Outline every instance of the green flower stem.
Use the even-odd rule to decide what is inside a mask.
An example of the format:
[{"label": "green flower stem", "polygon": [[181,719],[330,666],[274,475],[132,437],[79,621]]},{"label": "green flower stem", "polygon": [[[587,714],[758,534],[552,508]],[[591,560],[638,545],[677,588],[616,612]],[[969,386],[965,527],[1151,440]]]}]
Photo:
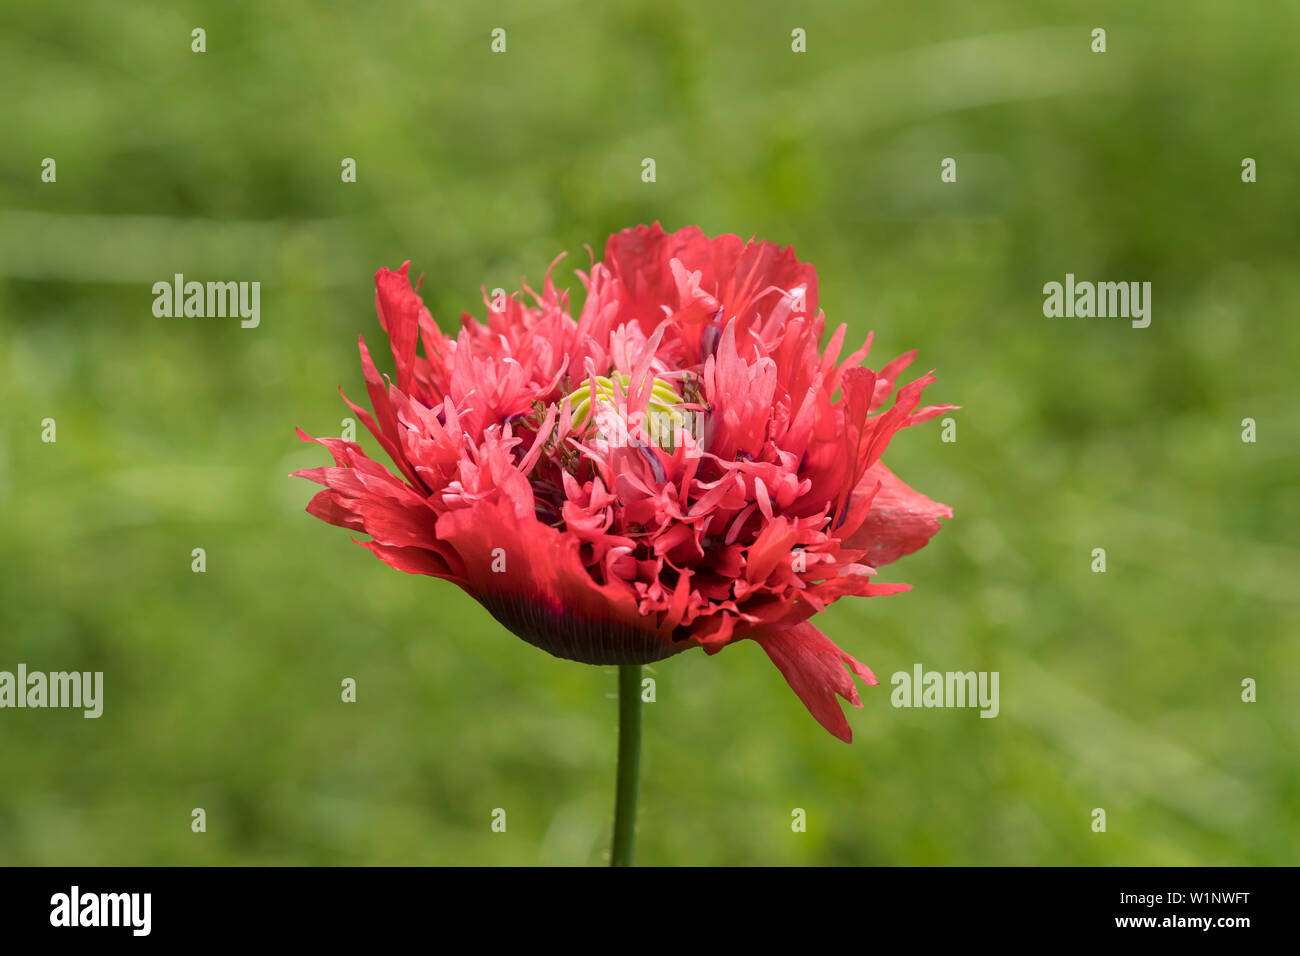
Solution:
[{"label": "green flower stem", "polygon": [[611,858],[611,866],[632,866],[635,835],[637,800],[639,779],[642,715],[641,692],[641,664],[619,666],[619,733],[615,814]]}]

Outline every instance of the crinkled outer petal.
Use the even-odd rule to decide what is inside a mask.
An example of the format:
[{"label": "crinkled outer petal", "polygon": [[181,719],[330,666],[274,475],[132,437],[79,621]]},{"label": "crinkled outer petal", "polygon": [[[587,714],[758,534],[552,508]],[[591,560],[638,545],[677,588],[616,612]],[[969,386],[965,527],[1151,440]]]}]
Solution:
[{"label": "crinkled outer petal", "polygon": [[388,564],[402,571],[450,579],[459,583],[463,580],[459,562],[436,537],[436,516],[421,496],[382,466],[366,457],[359,445],[333,438],[314,438],[299,430],[300,439],[321,444],[330,450],[337,466],[299,470],[293,474],[325,486],[308,504],[307,511],[328,523],[369,534],[373,540],[358,542]]},{"label": "crinkled outer petal", "polygon": [[854,490],[853,497],[875,493],[865,518],[856,531],[845,540],[844,546],[849,549],[867,551],[862,560],[871,567],[880,567],[918,550],[941,528],[939,519],[953,517],[952,508],[933,500],[904,483],[882,462],[876,462],[866,472]]},{"label": "crinkled outer petal", "polygon": [[641,615],[631,590],[614,584],[597,584],[582,564],[575,539],[519,513],[502,501],[486,501],[442,515],[437,522],[438,538],[453,547],[466,568],[463,589],[481,603],[502,625],[524,640],[556,656],[593,664],[650,663],[670,656],[692,645],[672,641],[673,622]]},{"label": "crinkled outer petal", "polygon": [[836,695],[857,707],[862,706],[851,672],[869,685],[878,685],[878,680],[867,667],[842,650],[812,624],[804,622],[773,635],[756,639],[797,695],[817,721],[834,736],[847,743],[852,741],[852,733]]},{"label": "crinkled outer petal", "polygon": [[376,308],[382,326],[389,337],[397,375],[396,384],[401,391],[410,394],[419,332],[419,316],[423,306],[419,296],[409,284],[409,260],[396,272],[383,268],[376,273]]},{"label": "crinkled outer petal", "polygon": [[[732,234],[708,237],[697,227],[688,227],[666,234],[658,223],[625,230],[609,237],[604,262],[624,292],[619,311],[619,321],[638,321],[648,333],[667,313],[678,313],[678,320],[705,319],[718,309],[742,322],[742,329],[768,318],[781,300],[772,290],[802,290],[802,310],[811,316],[817,312],[817,274],[811,265],[799,262],[792,249],[767,242],[745,241]],[[675,260],[687,272],[700,274],[693,298],[680,283],[672,264]]]}]

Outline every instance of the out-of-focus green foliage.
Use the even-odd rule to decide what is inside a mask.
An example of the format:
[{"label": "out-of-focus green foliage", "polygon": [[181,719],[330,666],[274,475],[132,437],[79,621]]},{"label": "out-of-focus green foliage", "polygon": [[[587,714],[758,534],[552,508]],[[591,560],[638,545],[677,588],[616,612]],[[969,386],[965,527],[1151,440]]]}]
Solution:
[{"label": "out-of-focus green foliage", "polygon": [[[904,479],[957,511],[928,548],[881,573],[913,592],[834,606],[818,623],[883,678],[850,716],[857,740],[845,747],[818,727],[754,643],[656,665],[657,701],[647,707],[638,859],[649,864],[1294,864],[1300,842],[1298,748],[1300,341],[1300,135],[1295,104],[1300,7],[1291,2],[897,3],[616,3],[48,2],[0,10],[0,669],[103,670],[105,712],[0,710],[0,862],[25,864],[590,863],[605,858],[612,805],[616,713],[613,671],[557,661],[519,642],[451,585],[395,572],[302,510],[314,487],[287,474],[327,459],[292,433],[337,434],[348,411],[335,388],[363,398],[355,337],[383,343],[373,311],[373,270],[409,259],[443,328],[482,308],[482,289],[538,281],[556,253],[564,283],[613,230],[653,220],[786,242],[819,268],[823,308],[856,339],[875,329],[874,366],[913,346],[940,377],[929,400],[960,403],[956,443],[942,443],[938,420],[899,435],[887,458]],[[930,669],[1000,671],[1001,714],[891,708],[889,675],[920,662]],[[1065,276],[1153,282],[1153,323],[1043,317],[1042,285]],[[151,284],[173,276],[261,281],[261,322],[153,317]],[[942,158],[957,159],[958,183],[940,183]],[[1107,29],[1107,53],[1090,52],[1092,28]],[[42,158],[57,159],[57,183],[40,182]],[[1242,158],[1258,161],[1258,183],[1240,181]],[[358,702],[340,702],[342,678],[356,678]],[[207,833],[190,832],[193,807],[207,809]],[[1258,680],[1258,703],[1239,700],[1245,677]],[[342,158],[356,159],[358,182],[340,182]],[[489,51],[494,27],[507,30],[507,53]],[[807,53],[790,52],[794,27],[807,30]],[[40,441],[42,419],[57,420],[57,443]],[[507,833],[490,831],[492,809],[507,810]],[[206,29],[207,53],[190,52],[193,28]],[[792,809],[807,810],[808,832],[791,832]],[[656,159],[657,182],[641,182],[642,158]],[[207,573],[190,571],[196,547],[207,549]],[[1107,810],[1107,833],[1091,832],[1095,807]],[[1107,549],[1107,573],[1089,570],[1097,547]],[[1246,417],[1257,421],[1258,442],[1241,442]]]}]

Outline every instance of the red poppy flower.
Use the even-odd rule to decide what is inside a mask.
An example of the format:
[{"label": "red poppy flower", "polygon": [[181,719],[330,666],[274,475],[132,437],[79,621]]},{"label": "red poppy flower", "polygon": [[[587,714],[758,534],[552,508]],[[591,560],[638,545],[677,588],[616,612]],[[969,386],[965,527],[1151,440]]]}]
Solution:
[{"label": "red poppy flower", "polygon": [[593,664],[646,664],[697,646],[712,654],[743,638],[758,642],[817,720],[843,741],[852,735],[834,694],[861,707],[851,673],[874,685],[872,673],[808,622],[840,597],[892,594],[909,586],[873,581],[877,568],[922,547],[952,512],[902,483],[880,460],[893,434],[956,406],[917,406],[931,375],[897,385],[915,353],[904,354],[876,373],[861,365],[871,341],[840,360],[847,328],[839,326],[823,350],[816,272],[787,249],[726,235],[710,239],[694,226],[667,235],[656,225],[623,231],[609,239],[604,259],[580,276],[587,294],[576,317],[548,273],[541,291],[487,302],[486,324],[466,314],[455,337],[441,333],[408,279],[408,265],[377,273],[377,313],[390,342],[396,375],[381,377],[362,338],[360,352],[373,414],[348,402],[393,461],[397,475],[368,458],[356,442],[300,435],[329,449],[336,464],[297,473],[325,486],[306,509],[325,521],[369,535],[361,544],[398,570],[449,579],[471,595],[511,632],[556,656]]}]

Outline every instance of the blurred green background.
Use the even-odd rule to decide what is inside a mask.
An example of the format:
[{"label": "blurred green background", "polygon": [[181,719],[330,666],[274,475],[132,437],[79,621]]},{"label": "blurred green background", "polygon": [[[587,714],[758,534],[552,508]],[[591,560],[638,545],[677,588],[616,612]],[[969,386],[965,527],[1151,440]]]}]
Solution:
[{"label": "blurred green background", "polygon": [[[537,281],[560,251],[565,282],[613,230],[652,220],[780,241],[817,266],[829,322],[876,333],[873,367],[914,346],[940,377],[928,400],[963,404],[951,445],[937,420],[898,436],[887,460],[909,482],[957,511],[929,547],[881,574],[912,593],[836,604],[818,623],[879,675],[845,747],[817,726],[753,642],[657,664],[657,702],[647,705],[638,858],[644,864],[1296,864],[1299,841],[1300,471],[1296,371],[1300,364],[1300,136],[1295,105],[1300,7],[1293,2],[1056,2],[625,3],[47,2],[0,10],[0,515],[0,669],[104,671],[105,712],[0,710],[0,862],[11,864],[590,864],[605,859],[613,806],[615,672],[555,660],[513,638],[450,584],[396,572],[302,510],[315,487],[286,475],[328,459],[293,433],[337,434],[348,411],[335,389],[364,398],[355,337],[383,343],[373,309],[373,271],[409,259],[443,328],[482,308],[480,289]],[[1002,712],[892,709],[888,676],[920,662],[932,670],[999,670]],[[1082,279],[1152,281],[1153,323],[1043,317],[1041,287],[1070,271]],[[261,322],[153,317],[151,285],[178,272],[197,280],[260,280]],[[958,183],[940,183],[942,158],[957,159]],[[1258,183],[1240,181],[1242,157],[1258,161]],[[1092,28],[1108,30],[1106,54],[1090,52]],[[191,833],[191,808],[206,808],[207,833]],[[1244,677],[1258,680],[1258,703],[1239,700]],[[42,158],[57,159],[57,183],[40,182]],[[340,702],[342,678],[358,681],[357,703]],[[342,158],[356,159],[358,182],[340,182]],[[192,28],[206,29],[207,53],[190,52]],[[493,28],[506,29],[507,53],[489,51]],[[807,30],[807,53],[790,52],[794,27]],[[207,549],[207,573],[190,571],[194,547]],[[1108,573],[1089,570],[1096,547],[1107,549]],[[808,811],[807,833],[791,832],[793,808]],[[642,158],[657,160],[657,182],[641,182]],[[57,420],[57,443],[41,442],[42,419]],[[1245,417],[1257,420],[1258,442],[1240,440]],[[1107,833],[1091,832],[1095,807],[1107,810]],[[507,810],[507,833],[489,829],[496,807]]]}]

